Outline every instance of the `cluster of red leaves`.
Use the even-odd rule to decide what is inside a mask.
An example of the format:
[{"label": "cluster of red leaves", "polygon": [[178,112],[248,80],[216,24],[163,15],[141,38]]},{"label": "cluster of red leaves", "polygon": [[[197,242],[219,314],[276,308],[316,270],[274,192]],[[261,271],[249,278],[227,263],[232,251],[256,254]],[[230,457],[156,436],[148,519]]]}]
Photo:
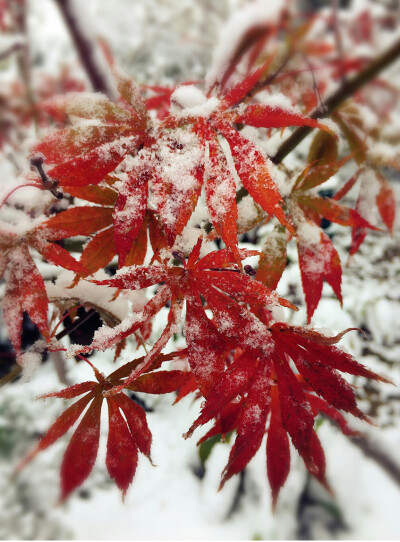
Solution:
[{"label": "cluster of red leaves", "polygon": [[[71,345],[71,355],[117,347],[118,353],[127,338],[150,326],[157,314],[167,305],[169,312],[166,326],[149,352],[104,377],[93,365],[97,382],[85,382],[46,396],[70,399],[83,395],[56,420],[23,465],[62,436],[83,416],[68,445],[61,467],[61,496],[63,500],[90,475],[99,445],[101,407],[104,399],[108,404],[109,422],[106,467],[124,495],[135,473],[139,451],[150,458],[151,437],[143,409],[124,394],[124,389],[157,394],[178,391],[178,399],[193,391],[205,398],[200,415],[185,436],[214,418],[214,425],[200,441],[236,430],[237,435],[220,485],[244,468],[259,448],[267,431],[267,470],[274,506],[290,468],[290,439],[309,471],[327,488],[324,453],[313,425],[318,412],[334,420],[345,434],[353,434],[341,411],[366,419],[357,407],[353,389],[339,372],[385,381],[335,346],[342,336],[327,337],[313,330],[274,321],[270,313],[274,305],[297,309],[274,291],[286,265],[286,245],[293,236],[296,241],[309,322],[321,297],[323,279],[328,282],[341,302],[341,265],[337,251],[320,226],[322,218],[353,229],[352,254],[362,243],[367,228],[376,229],[361,213],[362,201],[354,210],[338,202],[355,183],[360,171],[332,198],[321,197],[315,191],[353,157],[360,166],[366,162],[366,145],[342,109],[336,116],[353,154],[339,159],[336,137],[323,125],[294,108],[252,100],[271,68],[272,56],[253,71],[252,67],[265,42],[257,33],[249,50],[249,74],[233,86],[228,83],[244,52],[235,54],[221,79],[212,83],[207,97],[191,85],[171,90],[153,86],[154,95],[144,99],[135,83],[118,73],[115,77],[120,99],[116,104],[99,94],[78,93],[45,102],[41,107],[65,127],[48,135],[33,150],[44,157],[48,184],[88,204],[72,206],[41,223],[23,237],[5,232],[0,235],[1,272],[6,278],[4,315],[15,350],[20,358],[22,314],[26,311],[48,341],[50,336],[47,320],[48,301],[44,283],[28,248],[37,250],[47,261],[75,272],[75,283],[106,267],[117,255],[119,271],[108,280],[89,280],[100,287],[135,290],[158,286],[141,311],[112,327],[105,325],[96,331],[90,346]],[[297,126],[319,128],[303,172],[295,179],[290,194],[283,198],[275,181],[271,163],[258,146],[240,132],[243,125],[268,130]],[[237,178],[267,217],[277,221],[273,236],[268,237],[262,253],[238,247],[236,186]],[[185,253],[175,248],[203,193],[213,231],[209,238],[221,238],[227,248],[200,256],[203,238],[200,232],[193,249]],[[391,232],[394,218],[393,193],[374,165],[380,187],[375,198],[383,221]],[[330,47],[316,48],[312,41],[302,40],[310,25],[303,26],[289,45],[309,55],[330,54]],[[58,242],[74,236],[89,237],[78,263]],[[187,349],[169,355],[161,353],[183,322]],[[162,363],[183,355],[187,358],[188,370],[160,370]],[[247,256],[260,256],[257,272],[242,262]],[[317,103],[302,91],[303,110],[307,112]],[[144,265],[149,247],[153,255],[150,264]],[[281,75],[281,84],[294,75],[289,72]],[[284,15],[275,30],[286,24]],[[157,109],[157,119],[149,110]]]},{"label": "cluster of red leaves", "polygon": [[[97,382],[88,381],[71,386],[61,391],[43,395],[41,399],[56,397],[64,399],[72,399],[84,395],[61,414],[38,444],[19,466],[19,470],[33,459],[37,453],[46,449],[73,427],[86,409],[85,413],[75,431],[66,450],[61,467],[61,500],[63,500],[87,478],[92,470],[96,459],[99,445],[101,408],[104,398],[104,392],[119,384],[139,360],[135,360],[118,369],[106,377],[89,362],[93,369]],[[145,412],[137,403],[122,393],[106,399],[109,415],[109,428],[107,445],[106,464],[110,476],[121,490],[125,494],[134,476],[138,460],[138,451],[150,458],[152,436],[148,427]],[[144,375],[129,388],[146,393],[169,393],[178,389],[188,380],[188,372],[176,371],[161,371]],[[152,369],[156,368],[165,361],[173,359],[174,354],[159,356]]]}]

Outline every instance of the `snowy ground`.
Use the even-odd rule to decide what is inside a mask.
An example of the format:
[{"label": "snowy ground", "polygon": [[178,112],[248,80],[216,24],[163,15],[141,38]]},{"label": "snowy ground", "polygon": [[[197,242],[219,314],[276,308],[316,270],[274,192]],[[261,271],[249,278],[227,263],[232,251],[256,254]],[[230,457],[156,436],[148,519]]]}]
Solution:
[{"label": "snowy ground", "polygon": [[[149,425],[153,435],[153,466],[142,456],[132,485],[123,504],[120,493],[108,477],[104,464],[107,427],[105,410],[100,451],[96,465],[88,480],[64,505],[58,507],[58,470],[68,436],[37,457],[19,476],[13,476],[13,469],[20,459],[63,409],[62,400],[35,401],[36,395],[61,388],[52,364],[50,360],[42,365],[30,382],[13,384],[2,388],[0,398],[0,539],[196,539],[396,539],[400,538],[400,487],[382,468],[326,421],[317,430],[326,453],[328,478],[334,492],[333,497],[307,475],[305,467],[293,449],[291,474],[281,493],[275,515],[272,514],[263,445],[242,476],[230,480],[221,492],[217,492],[221,472],[227,461],[230,445],[217,442],[204,466],[195,445],[202,432],[185,441],[181,437],[196,417],[200,405],[188,397],[173,407],[174,394],[155,398],[146,397]],[[107,39],[118,62],[141,83],[167,83],[204,77],[218,29],[233,8],[246,2],[226,0],[220,2],[185,0],[180,2],[156,0],[132,3],[128,0],[113,2],[90,0],[84,3],[92,30]],[[344,305],[342,309],[328,286],[324,285],[324,296],[313,318],[316,326],[338,332],[347,327],[363,327],[368,339],[355,332],[346,335],[341,343],[361,362],[400,385],[400,249],[400,226],[398,221],[394,237],[379,233],[371,234],[345,272],[343,282]],[[61,60],[74,63],[74,53],[54,5],[50,0],[31,1],[30,29],[33,60],[48,70],[58,70]],[[358,381],[361,406],[366,412],[372,403],[377,427],[362,427],[371,440],[400,463],[400,394],[397,387],[383,385],[366,387]],[[302,307],[292,321],[297,324],[305,324],[305,308],[301,290],[296,251],[294,245],[288,255],[291,260],[277,290]],[[68,376],[72,383],[92,378],[89,367],[80,363],[69,367]],[[343,233],[338,226],[335,241],[344,262],[349,242],[348,232]],[[106,374],[113,365],[108,355],[97,360]],[[400,197],[400,184],[399,177],[394,180],[398,201]],[[2,162],[0,171],[5,177],[11,170]]]}]

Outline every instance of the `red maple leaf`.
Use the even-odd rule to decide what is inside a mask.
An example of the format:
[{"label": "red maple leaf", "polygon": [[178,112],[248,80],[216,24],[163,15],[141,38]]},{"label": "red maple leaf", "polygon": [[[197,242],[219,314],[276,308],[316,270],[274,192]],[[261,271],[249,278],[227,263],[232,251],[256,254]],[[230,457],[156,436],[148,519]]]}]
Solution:
[{"label": "red maple leaf", "polygon": [[[41,399],[52,397],[70,399],[84,395],[64,411],[50,427],[37,445],[18,466],[19,471],[40,452],[47,448],[60,438],[82,418],[73,434],[64,454],[60,470],[61,484],[61,500],[65,500],[71,493],[84,482],[92,470],[98,453],[100,433],[100,419],[103,400],[107,402],[109,417],[109,428],[107,444],[106,465],[109,474],[124,495],[132,481],[138,463],[138,452],[144,453],[151,462],[150,451],[152,438],[143,408],[123,393],[104,397],[106,391],[120,384],[140,360],[135,360],[118,369],[106,377],[91,364],[97,381],[89,381],[71,386],[61,391],[42,395]],[[146,373],[128,388],[137,391],[161,394],[177,390],[184,385],[190,377],[190,373],[177,370]],[[182,355],[182,352],[175,352],[168,355],[162,355],[153,363],[152,370],[157,369],[163,362]]]},{"label": "red maple leaf", "polygon": [[[307,468],[323,485],[328,486],[325,476],[325,460],[322,447],[313,428],[315,416],[320,411],[338,423],[345,434],[353,434],[340,411],[348,412],[357,417],[366,419],[365,415],[358,409],[353,389],[338,371],[389,382],[382,377],[370,371],[360,364],[349,354],[333,346],[348,330],[335,337],[327,337],[315,331],[282,323],[273,323],[267,312],[263,309],[259,312],[258,331],[263,341],[250,343],[237,332],[237,343],[242,352],[226,369],[207,396],[199,416],[184,437],[189,437],[198,426],[216,417],[215,425],[200,442],[216,434],[237,429],[237,436],[222,476],[221,487],[233,475],[241,471],[260,447],[269,417],[267,445],[267,470],[272,492],[273,507],[275,506],[278,494],[286,479],[290,466],[290,452],[288,435],[304,461]],[[222,335],[226,333],[226,327],[218,311],[210,304],[214,314],[216,326]],[[248,309],[242,308],[241,318]],[[295,364],[296,370],[292,369],[291,362]]]},{"label": "red maple leaf", "polygon": [[[184,299],[186,299],[186,338],[188,345],[189,364],[201,392],[206,395],[224,369],[225,363],[223,355],[230,350],[231,337],[228,328],[232,330],[232,338],[238,334],[247,342],[263,340],[256,329],[250,329],[257,318],[250,313],[246,314],[241,311],[242,304],[247,303],[254,307],[269,305],[282,305],[295,308],[292,304],[282,298],[261,283],[240,272],[238,265],[234,263],[231,252],[227,249],[213,252],[198,260],[201,246],[201,237],[186,261],[183,254],[172,253],[173,258],[178,258],[181,266],[172,266],[168,258],[162,263],[157,262],[149,267],[136,267],[120,271],[114,278],[92,282],[116,288],[137,290],[156,284],[163,283],[156,294],[145,306],[141,314],[127,319],[113,328],[104,326],[95,333],[92,344],[84,348],[78,346],[80,352],[87,352],[93,349],[105,350],[133,333],[162,309],[169,300],[171,304],[167,325],[152,349],[140,364],[133,370],[124,385],[134,381],[152,362],[171,337],[181,319]],[[214,314],[216,310],[225,317],[227,327],[224,336],[217,330],[214,323],[207,317],[199,295],[203,295]],[[242,258],[259,253],[241,249],[238,254]],[[121,386],[109,393],[117,393],[125,386]],[[231,297],[238,301],[232,308]]]},{"label": "red maple leaf", "polygon": [[32,321],[37,325],[42,335],[48,340],[49,334],[47,319],[48,299],[43,279],[31,255],[29,247],[36,249],[45,259],[56,265],[60,265],[78,273],[86,272],[84,268],[61,246],[48,242],[37,231],[33,230],[21,236],[9,231],[0,232],[0,247],[2,255],[0,267],[0,277],[4,276],[6,283],[4,299],[2,303],[4,318],[9,331],[9,336],[17,355],[17,360],[21,361],[21,337],[23,313],[27,313]]}]

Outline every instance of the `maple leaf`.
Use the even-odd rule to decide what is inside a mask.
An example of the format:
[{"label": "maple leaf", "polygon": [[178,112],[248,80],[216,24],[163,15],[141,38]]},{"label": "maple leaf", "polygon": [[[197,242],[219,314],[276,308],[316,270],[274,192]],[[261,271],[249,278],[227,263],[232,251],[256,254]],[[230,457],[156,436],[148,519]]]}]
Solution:
[{"label": "maple leaf", "polygon": [[[272,502],[275,507],[279,491],[285,482],[290,469],[290,452],[288,435],[301,456],[309,472],[327,487],[324,452],[313,427],[315,416],[321,412],[337,422],[346,435],[354,434],[339,410],[363,419],[368,419],[357,407],[353,389],[338,371],[383,381],[388,381],[360,364],[350,355],[334,346],[349,329],[334,337],[327,337],[315,331],[283,323],[274,323],[263,308],[259,313],[258,331],[263,341],[249,341],[238,332],[236,343],[241,352],[225,370],[207,396],[199,416],[184,437],[188,438],[197,427],[215,418],[215,425],[200,441],[220,433],[237,429],[237,435],[226,466],[222,475],[221,488],[229,478],[243,469],[261,446],[268,418],[267,457],[267,471],[272,491]],[[223,335],[230,332],[222,323],[217,307],[210,304],[218,330]],[[248,310],[244,308],[241,317],[248,316]],[[296,368],[295,372],[292,367],[291,362]]]},{"label": "maple leaf", "polygon": [[[126,102],[124,107],[114,104],[101,94],[72,93],[65,96],[61,96],[48,101],[44,106],[53,116],[66,116],[73,120],[85,120],[74,125],[52,133],[46,137],[35,147],[34,152],[41,153],[49,164],[56,164],[47,171],[49,177],[58,181],[61,187],[68,186],[83,186],[93,184],[97,184],[102,180],[120,164],[127,153],[134,152],[143,142],[147,128],[148,118],[139,101],[135,102],[136,109]],[[122,77],[117,80],[118,91],[129,99],[126,81]]]},{"label": "maple leaf", "polygon": [[[396,204],[393,190],[386,178],[375,168],[360,171],[358,176],[361,180],[360,190],[356,204],[356,209],[362,214],[371,214],[371,209],[376,205],[381,218],[391,235],[393,232],[393,228],[396,211]],[[358,250],[365,238],[367,233],[365,225],[354,225],[352,232],[352,241],[350,249],[350,256],[355,254]]]},{"label": "maple leaf", "polygon": [[[114,278],[91,282],[121,289],[141,289],[162,282],[163,284],[156,294],[145,306],[141,314],[127,319],[112,329],[104,326],[95,332],[92,344],[84,348],[80,347],[80,352],[86,352],[95,348],[105,350],[135,332],[142,325],[155,316],[169,299],[171,304],[167,325],[152,349],[126,380],[125,386],[139,377],[142,372],[148,368],[170,338],[181,318],[184,298],[187,302],[186,311],[186,338],[188,345],[189,365],[200,390],[206,395],[224,368],[224,353],[230,350],[230,339],[228,334],[223,338],[213,323],[207,316],[202,305],[200,295],[205,297],[213,313],[217,310],[225,316],[227,325],[232,326],[232,336],[236,335],[233,329],[242,318],[247,319],[239,324],[240,336],[249,341],[262,339],[257,336],[257,330],[250,331],[256,317],[243,315],[242,303],[248,303],[255,308],[270,305],[282,305],[294,308],[292,304],[282,298],[261,283],[240,272],[237,264],[232,261],[232,253],[227,249],[213,252],[198,260],[202,241],[201,236],[186,262],[183,254],[172,253],[173,258],[177,257],[183,266],[171,266],[167,258],[162,264],[158,262],[150,267],[138,267],[120,270]],[[242,249],[238,251],[241,258],[259,253]],[[123,387],[122,385],[109,393],[118,393]],[[238,300],[236,304],[232,305],[230,296]],[[247,327],[243,327],[243,322],[247,323]]]},{"label": "maple leaf", "polygon": [[[276,106],[252,104],[235,108],[235,104],[240,103],[250,92],[271,60],[269,58],[264,65],[232,88],[221,101],[219,106],[207,116],[199,119],[191,117],[190,111],[186,114],[182,113],[182,122],[193,124],[193,129],[198,135],[208,156],[209,164],[205,166],[207,203],[212,222],[227,246],[237,254],[236,244],[237,230],[234,223],[237,216],[233,178],[227,166],[227,161],[217,137],[220,133],[228,142],[237,172],[244,186],[256,202],[271,216],[275,215],[278,219],[290,232],[294,233],[293,227],[286,217],[282,209],[282,198],[272,176],[268,161],[252,142],[242,136],[230,125],[240,123],[258,127],[274,127],[279,128],[298,125],[304,125],[326,129],[326,127],[294,110]],[[173,119],[166,119],[166,126],[174,126]],[[221,224],[225,224],[225,231],[222,230]],[[181,121],[178,116],[176,122]]]},{"label": "maple leaf", "polygon": [[[353,232],[364,231],[368,228],[374,230],[378,229],[361,216],[357,211],[339,203],[336,198],[321,197],[314,194],[312,190],[327,180],[333,175],[350,159],[351,155],[338,160],[331,161],[333,150],[328,146],[321,159],[310,163],[297,178],[291,191],[290,207],[297,232],[296,239],[297,243],[301,278],[307,306],[308,324],[321,298],[323,280],[328,281],[337,297],[342,304],[341,285],[342,270],[339,256],[329,237],[320,228],[322,218],[341,225],[353,227]],[[311,153],[311,157],[322,152],[318,147],[318,139]],[[356,177],[346,183],[350,189],[356,180]],[[263,266],[267,265],[265,256]],[[261,269],[260,274],[267,272]]]},{"label": "maple leaf", "polygon": [[272,289],[276,289],[276,288],[286,266],[286,245],[287,247],[286,233],[283,227],[279,226],[280,227],[275,227],[274,231],[269,234],[262,248],[262,254],[260,257],[256,275],[256,279]]},{"label": "maple leaf", "polygon": [[[104,268],[117,253],[120,266],[139,265],[143,264],[147,250],[147,229],[151,230],[150,239],[154,252],[165,246],[166,242],[152,211],[146,210],[147,194],[143,202],[142,210],[144,214],[138,219],[129,220],[129,216],[124,212],[124,192],[117,192],[111,187],[117,179],[108,176],[107,180],[108,186],[92,186],[66,187],[65,190],[74,196],[97,205],[72,206],[43,222],[36,229],[37,234],[49,240],[55,241],[79,235],[90,236],[84,247],[80,259],[81,268],[80,277],[95,273],[99,269]],[[127,197],[137,200],[141,193],[135,190]],[[137,201],[136,208],[141,204]]]},{"label": "maple leaf", "polygon": [[[66,449],[60,469],[61,487],[61,501],[65,500],[74,490],[82,484],[92,471],[97,455],[99,445],[101,408],[104,399],[107,403],[109,416],[109,428],[107,444],[106,465],[109,474],[124,495],[132,481],[136,470],[138,459],[138,451],[147,456],[151,462],[150,452],[152,437],[146,421],[146,414],[142,407],[122,393],[104,398],[103,392],[119,384],[122,380],[140,360],[134,360],[105,377],[90,362],[97,381],[89,381],[71,386],[59,392],[50,393],[39,397],[43,399],[52,397],[71,399],[84,395],[64,411],[50,427],[36,446],[23,460],[18,467],[18,471],[27,465],[37,454],[47,448],[60,438],[81,419]],[[177,370],[146,373],[128,388],[138,391],[161,394],[177,390],[190,378],[189,373]],[[168,355],[159,357],[153,365],[153,369],[158,368],[164,361],[172,359],[176,356],[181,356],[182,352],[175,352]]]},{"label": "maple leaf", "polygon": [[297,238],[297,243],[301,278],[307,306],[307,318],[309,323],[316,308],[321,298],[323,282],[324,279],[329,283],[338,299],[342,303],[341,285],[342,273],[341,264],[339,256],[329,237],[315,226],[310,223],[307,232],[316,230],[312,236],[305,236],[303,227]]},{"label": "maple leaf", "polygon": [[3,274],[6,282],[4,299],[2,303],[4,318],[9,331],[9,336],[17,355],[17,360],[21,363],[21,339],[23,312],[27,313],[32,321],[38,326],[39,330],[46,340],[49,340],[49,330],[47,321],[48,299],[43,279],[31,255],[29,247],[33,248],[42,254],[44,258],[56,265],[60,265],[76,272],[81,272],[85,269],[62,247],[46,241],[33,229],[22,237],[12,232],[0,232],[0,247],[2,255],[0,267],[0,278]]},{"label": "maple leaf", "polygon": [[[177,114],[173,108],[158,125],[154,125],[147,113],[146,106],[133,82],[117,74],[117,85],[122,98],[121,107],[98,95],[76,94],[49,102],[48,109],[57,115],[63,112],[72,118],[85,119],[85,123],[79,123],[48,136],[34,150],[44,155],[47,161],[56,165],[48,171],[49,177],[56,180],[63,188],[96,185],[120,164],[127,178],[119,183],[117,200],[113,203],[114,247],[119,256],[120,267],[124,264],[132,244],[139,236],[146,213],[149,188],[156,208],[165,229],[169,246],[173,246],[177,236],[181,234],[195,208],[203,186],[211,221],[238,263],[236,218],[235,183],[228,166],[226,157],[217,136],[222,134],[229,144],[238,174],[247,190],[266,212],[275,217],[294,234],[293,228],[282,210],[282,199],[270,171],[267,160],[253,144],[238,133],[231,125],[241,123],[259,127],[311,126],[326,129],[323,125],[293,109],[257,104],[236,107],[252,89],[271,61],[272,56],[257,70],[231,89],[216,108],[217,101],[208,113],[191,114],[190,109]],[[101,231],[101,237],[92,244],[84,258],[93,267],[101,241],[110,237]],[[178,99],[183,90],[191,87],[180,86],[171,94],[171,103]],[[95,119],[95,124],[87,125],[87,118]],[[122,163],[127,154],[130,159]]]}]

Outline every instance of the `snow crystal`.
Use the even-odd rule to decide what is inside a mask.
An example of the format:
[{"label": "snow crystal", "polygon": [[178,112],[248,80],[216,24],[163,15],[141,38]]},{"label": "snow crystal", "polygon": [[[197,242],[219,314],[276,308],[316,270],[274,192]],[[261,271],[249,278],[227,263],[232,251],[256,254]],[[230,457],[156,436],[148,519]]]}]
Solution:
[{"label": "snow crystal", "polygon": [[375,201],[380,189],[380,184],[376,177],[375,172],[371,169],[364,169],[359,177],[360,187],[360,196],[357,202],[357,210],[361,216],[370,222],[374,223],[376,214],[376,208]]},{"label": "snow crystal", "polygon": [[319,245],[321,238],[321,231],[319,227],[315,224],[309,221],[303,221],[296,224],[299,237],[303,240],[301,241],[311,245]]},{"label": "snow crystal", "polygon": [[21,383],[29,382],[37,370],[41,363],[42,359],[41,354],[34,352],[25,352],[21,357],[20,363],[22,366],[22,374]]},{"label": "snow crystal", "polygon": [[[179,216],[182,206],[188,203],[194,190],[198,189],[199,183],[194,173],[196,168],[201,163],[202,151],[197,136],[192,132],[180,129],[172,131],[166,136],[160,137],[155,150],[157,157],[154,163],[156,174],[152,184],[152,191],[150,197],[150,201],[159,211],[165,224],[173,229]],[[170,191],[167,196],[166,191],[169,187]]]},{"label": "snow crystal", "polygon": [[210,90],[213,86],[219,82],[240,43],[243,39],[247,31],[254,26],[258,27],[264,25],[274,25],[278,20],[285,5],[284,0],[257,0],[243,9],[236,11],[231,17],[223,29],[220,36],[219,43],[214,51],[211,68],[206,76],[206,84],[207,90]]},{"label": "snow crystal", "polygon": [[171,96],[171,113],[176,116],[182,117],[191,116],[208,117],[216,110],[220,102],[216,97],[206,98],[205,94],[199,89],[193,85],[183,85],[177,87]]},{"label": "snow crystal", "polygon": [[263,103],[273,109],[277,108],[287,110],[287,111],[299,113],[301,111],[292,105],[290,98],[279,92],[273,94],[269,94],[265,93]]},{"label": "snow crystal", "polygon": [[[49,282],[45,282],[47,293],[50,299],[56,298],[61,299],[73,299],[77,300],[81,303],[86,303],[91,304],[103,309],[108,313],[114,315],[117,320],[123,320],[129,314],[131,306],[133,311],[141,311],[147,300],[144,292],[137,291],[121,292],[117,298],[113,300],[113,296],[117,289],[95,284],[87,281],[81,281],[75,286],[71,288],[74,277],[74,273],[67,271],[63,271],[59,275],[55,283]],[[93,276],[99,280],[110,278],[102,269]]]}]

